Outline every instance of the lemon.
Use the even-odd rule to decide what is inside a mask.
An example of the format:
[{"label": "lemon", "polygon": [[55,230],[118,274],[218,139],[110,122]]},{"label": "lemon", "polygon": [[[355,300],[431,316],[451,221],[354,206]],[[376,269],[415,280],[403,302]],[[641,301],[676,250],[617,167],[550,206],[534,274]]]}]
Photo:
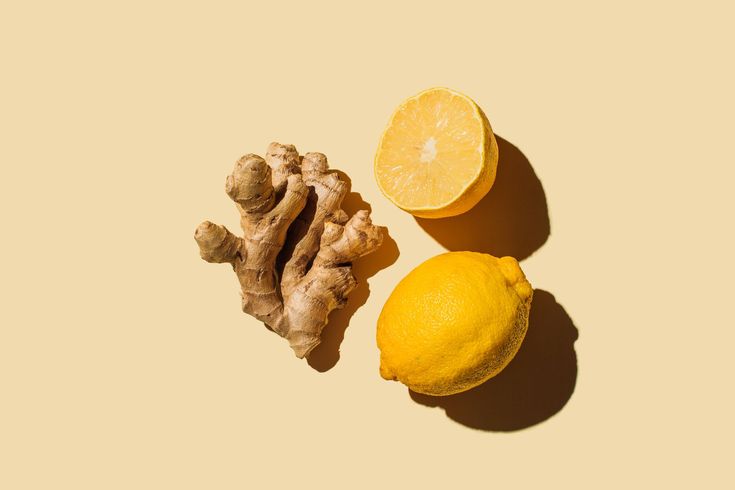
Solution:
[{"label": "lemon", "polygon": [[499,373],[514,357],[526,334],[533,291],[517,261],[511,257],[497,258],[487,254],[471,252],[450,252],[433,257],[421,264],[400,281],[386,302],[378,319],[377,341],[380,352],[380,374],[384,379],[400,381],[416,392],[432,395],[449,395],[473,388]]},{"label": "lemon", "polygon": [[491,187],[495,179],[498,157],[498,147],[490,125],[481,109],[467,96],[446,88],[432,88],[406,100],[397,108],[382,136],[376,155],[374,169],[377,182],[384,195],[400,208],[416,216],[428,218],[450,217],[466,212],[479,202]]}]

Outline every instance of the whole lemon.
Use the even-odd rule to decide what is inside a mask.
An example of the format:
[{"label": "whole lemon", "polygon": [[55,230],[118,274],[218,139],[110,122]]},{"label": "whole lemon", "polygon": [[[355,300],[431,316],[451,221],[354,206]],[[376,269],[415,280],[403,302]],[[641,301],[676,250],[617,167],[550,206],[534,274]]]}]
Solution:
[{"label": "whole lemon", "polygon": [[533,291],[516,259],[512,257],[497,258],[491,255],[472,252],[449,252],[429,259],[410,272],[396,287],[388,299],[378,319],[377,341],[380,352],[380,373],[384,379],[400,381],[416,392],[432,395],[448,395],[471,389],[499,373],[514,357],[526,334]]}]

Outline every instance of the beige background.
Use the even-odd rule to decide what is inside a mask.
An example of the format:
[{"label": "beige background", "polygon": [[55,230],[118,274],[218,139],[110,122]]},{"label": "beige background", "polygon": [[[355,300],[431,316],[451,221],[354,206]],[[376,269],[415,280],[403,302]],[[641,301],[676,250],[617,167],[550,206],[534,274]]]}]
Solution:
[{"label": "beige background", "polygon": [[[2,242],[0,372],[0,489],[320,488],[638,488],[683,487],[732,488],[733,390],[731,280],[733,273],[733,12],[725,2],[616,2],[592,8],[592,2],[453,2],[222,4],[69,2],[16,2],[0,6],[0,135]],[[362,282],[349,311],[336,319],[313,366],[295,359],[284,342],[240,311],[236,281],[230,269],[201,262],[192,235],[196,224],[207,218],[237,229],[237,213],[223,191],[224,178],[240,154],[263,151],[271,140],[294,143],[301,151],[320,150],[352,178],[353,190],[372,206],[374,221],[388,226],[395,244],[355,268]],[[374,334],[376,316],[395,283],[417,264],[446,248],[516,254],[538,292],[526,345],[506,373],[477,393],[448,401],[413,399],[402,385],[380,380]],[[498,184],[475,214],[447,224],[419,223],[380,196],[370,169],[378,138],[394,107],[408,96],[436,84],[467,92],[484,108],[502,141]]]}]

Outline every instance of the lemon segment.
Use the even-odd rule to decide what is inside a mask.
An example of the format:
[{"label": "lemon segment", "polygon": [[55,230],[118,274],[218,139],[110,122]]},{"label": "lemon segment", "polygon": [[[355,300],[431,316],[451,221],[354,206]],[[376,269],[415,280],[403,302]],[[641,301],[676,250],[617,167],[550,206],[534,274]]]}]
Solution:
[{"label": "lemon segment", "polygon": [[394,113],[381,139],[376,156],[374,168],[377,182],[384,195],[400,208],[420,217],[437,218],[453,216],[469,210],[485,195],[494,182],[498,157],[497,144],[488,121],[478,106],[469,97],[446,88],[432,88],[406,100]]}]

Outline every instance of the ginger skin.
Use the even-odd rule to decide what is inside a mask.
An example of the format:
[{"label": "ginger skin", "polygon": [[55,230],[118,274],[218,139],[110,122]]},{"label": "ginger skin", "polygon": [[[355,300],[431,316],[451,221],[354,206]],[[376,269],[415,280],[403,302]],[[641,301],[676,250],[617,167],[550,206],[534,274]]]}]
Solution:
[{"label": "ginger skin", "polygon": [[304,358],[320,343],[320,336],[330,312],[345,305],[348,295],[357,285],[350,268],[352,261],[377,249],[382,244],[384,228],[372,225],[368,211],[359,211],[350,219],[340,206],[348,188],[335,172],[328,172],[327,157],[320,153],[310,153],[300,156],[294,146],[270,143],[265,158],[249,153],[239,159],[226,181],[226,192],[236,204],[241,216],[242,238],[233,234],[223,226],[206,221],[199,225],[195,233],[201,256],[206,262],[231,264],[240,282],[243,311],[262,321],[272,330],[288,340],[297,357]]}]

